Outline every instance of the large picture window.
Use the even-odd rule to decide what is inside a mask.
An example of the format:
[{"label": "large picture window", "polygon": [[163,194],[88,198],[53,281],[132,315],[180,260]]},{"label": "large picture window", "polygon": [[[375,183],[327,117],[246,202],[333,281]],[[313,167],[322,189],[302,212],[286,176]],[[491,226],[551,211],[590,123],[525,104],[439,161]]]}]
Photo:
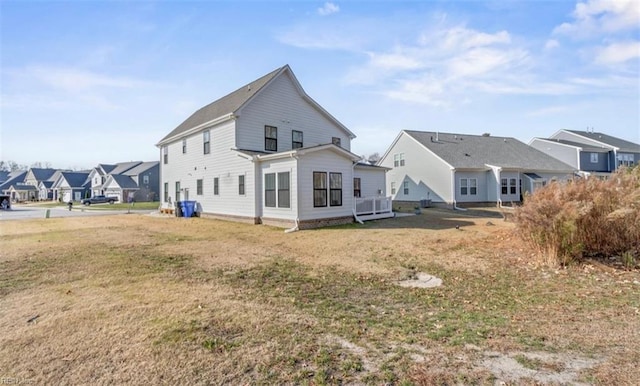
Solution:
[{"label": "large picture window", "polygon": [[342,173],[329,173],[330,181],[330,206],[342,206]]},{"label": "large picture window", "polygon": [[265,207],[276,207],[276,173],[269,173],[265,175]]},{"label": "large picture window", "polygon": [[303,147],[303,135],[302,131],[293,130],[292,133],[292,149],[301,148]]},{"label": "large picture window", "polygon": [[265,150],[268,151],[277,151],[277,127],[271,126],[265,126]]},{"label": "large picture window", "polygon": [[210,152],[210,132],[211,131],[207,130],[203,132],[203,153],[205,154],[209,154]]},{"label": "large picture window", "polygon": [[327,172],[313,172],[314,201],[314,207],[327,207]]},{"label": "large picture window", "polygon": [[277,195],[278,207],[283,208],[290,208],[290,172],[281,172],[277,174],[277,182],[278,190]]}]

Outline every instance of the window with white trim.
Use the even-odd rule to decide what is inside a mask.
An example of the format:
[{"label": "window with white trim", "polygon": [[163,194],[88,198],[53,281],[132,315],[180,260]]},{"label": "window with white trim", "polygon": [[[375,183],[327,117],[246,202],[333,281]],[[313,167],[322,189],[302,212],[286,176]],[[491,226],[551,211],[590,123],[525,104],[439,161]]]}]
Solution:
[{"label": "window with white trim", "polygon": [[278,197],[278,208],[290,208],[290,172],[279,172],[277,175],[277,183],[278,189],[277,193]]},{"label": "window with white trim", "polygon": [[164,184],[164,192],[163,199],[164,197],[164,202],[168,202],[169,200],[169,184],[170,183],[166,182]]},{"label": "window with white trim", "polygon": [[460,180],[460,194],[463,195],[468,195],[468,179],[464,178],[463,178],[461,179]]},{"label": "window with white trim", "polygon": [[197,179],[196,194],[199,195],[203,195],[203,180],[201,179]]},{"label": "window with white trim", "polygon": [[330,188],[330,206],[342,206],[342,173],[333,173],[333,172],[329,174],[330,184],[329,182]]},{"label": "window with white trim", "polygon": [[392,195],[396,193],[396,185],[394,181],[392,181],[391,184],[391,193]]},{"label": "window with white trim", "polygon": [[593,163],[598,163],[598,153],[590,153],[590,162]]},{"label": "window with white trim", "polygon": [[143,175],[143,184],[149,184],[149,175]]},{"label": "window with white trim", "polygon": [[207,130],[203,132],[203,154],[209,154],[210,152],[210,132],[211,131]]},{"label": "window with white trim", "polygon": [[264,175],[265,179],[265,207],[276,207],[276,173],[268,173]]},{"label": "window with white trim", "polygon": [[517,194],[516,193],[517,191],[517,187],[516,178],[510,178],[509,183],[509,190],[511,195]]},{"label": "window with white trim", "polygon": [[506,178],[502,178],[501,181],[501,194],[505,195],[508,194],[508,179]]},{"label": "window with white trim", "polygon": [[165,146],[163,148],[163,163],[166,164],[168,163],[168,148],[169,147]]},{"label": "window with white trim", "polygon": [[403,184],[403,194],[405,195],[409,195],[409,181],[404,181]]},{"label": "window with white trim", "polygon": [[214,179],[214,196],[220,195],[219,194],[219,179],[220,178],[216,177]]},{"label": "window with white trim", "polygon": [[241,195],[245,195],[245,175],[239,175],[238,178],[238,194]]},{"label": "window with white trim", "polygon": [[188,140],[184,139],[182,141],[182,153],[185,154],[187,153],[187,141]]},{"label": "window with white trim", "polygon": [[394,167],[405,166],[405,164],[404,153],[396,153],[398,154],[394,154]]},{"label": "window with white trim", "polygon": [[292,149],[302,148],[303,146],[303,132],[301,131],[296,130],[292,130]]},{"label": "window with white trim", "polygon": [[180,183],[178,180],[176,183],[175,181],[175,200],[176,202],[180,201],[180,194],[181,190]]},{"label": "window with white trim", "polygon": [[268,151],[277,151],[278,148],[277,143],[277,127],[265,125],[265,150]]},{"label": "window with white trim", "polygon": [[470,195],[477,195],[477,180],[476,178],[472,178],[470,179],[469,180],[469,189]]},{"label": "window with white trim", "polygon": [[361,178],[354,178],[353,181],[354,197],[358,197],[357,198],[361,197]]}]

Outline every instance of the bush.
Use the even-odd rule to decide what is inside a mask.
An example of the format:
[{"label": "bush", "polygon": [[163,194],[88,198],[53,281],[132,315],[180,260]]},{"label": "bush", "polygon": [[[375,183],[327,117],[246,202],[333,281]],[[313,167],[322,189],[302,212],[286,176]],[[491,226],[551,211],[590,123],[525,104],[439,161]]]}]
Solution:
[{"label": "bush", "polygon": [[524,199],[524,205],[516,209],[514,217],[518,234],[527,242],[534,247],[545,263],[553,265],[564,265],[587,256],[618,256],[626,253],[636,257],[640,254],[640,167],[624,168],[612,174],[608,180],[601,180],[596,178],[576,179],[567,183],[552,183]]}]

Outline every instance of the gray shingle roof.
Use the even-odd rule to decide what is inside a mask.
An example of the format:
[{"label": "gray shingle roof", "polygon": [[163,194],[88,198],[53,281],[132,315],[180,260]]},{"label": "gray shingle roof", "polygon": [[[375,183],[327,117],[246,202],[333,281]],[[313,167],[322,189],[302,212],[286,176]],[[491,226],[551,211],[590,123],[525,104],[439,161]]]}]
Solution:
[{"label": "gray shingle roof", "polygon": [[72,172],[62,172],[61,175],[67,182],[71,188],[76,188],[83,187],[87,181],[88,175],[90,173]]},{"label": "gray shingle roof", "polygon": [[108,173],[113,175],[116,174],[121,174],[137,166],[143,162],[140,161],[133,161],[129,162],[125,162],[117,163],[113,169],[109,172]]},{"label": "gray shingle roof", "polygon": [[38,190],[37,187],[29,184],[19,183],[15,183],[17,184],[13,184],[14,189],[20,191],[36,191]]},{"label": "gray shingle roof", "polygon": [[511,137],[484,136],[460,134],[413,131],[404,131],[409,135],[456,169],[486,169],[488,165],[511,169],[533,170],[540,171],[562,171],[567,172],[574,171],[572,167],[550,156]]},{"label": "gray shingle roof", "polygon": [[607,152],[611,150],[609,148],[599,147],[566,140],[559,139],[545,138],[537,138],[544,141],[553,142],[570,146],[578,147],[585,151],[596,152]]},{"label": "gray shingle roof", "polygon": [[186,131],[192,128],[238,110],[238,109],[287,66],[283,66],[219,99],[199,109],[162,139],[160,142]]},{"label": "gray shingle roof", "polygon": [[[123,189],[138,189],[138,185],[136,183],[130,176],[124,175],[115,175],[113,174],[109,176],[111,178]],[[106,181],[104,185],[107,185]]]},{"label": "gray shingle roof", "polygon": [[620,149],[621,151],[636,152],[640,152],[640,145],[635,143],[631,142],[599,132],[591,132],[575,130],[565,130],[568,132],[576,134],[586,138],[601,142]]},{"label": "gray shingle roof", "polygon": [[49,179],[56,171],[56,169],[48,168],[31,168],[30,170],[34,177],[37,181],[43,181]]},{"label": "gray shingle roof", "polygon": [[143,162],[136,166],[128,170],[121,174],[123,174],[129,176],[133,176],[138,175],[158,165],[159,165],[159,161],[150,161],[146,162]]},{"label": "gray shingle roof", "polygon": [[5,171],[0,171],[0,184],[9,179],[9,172]]},{"label": "gray shingle roof", "polygon": [[9,189],[11,185],[18,183],[23,183],[26,175],[28,173],[25,171],[21,171],[19,172],[11,172],[9,175],[9,179],[4,182],[5,183],[0,184],[0,192]]}]

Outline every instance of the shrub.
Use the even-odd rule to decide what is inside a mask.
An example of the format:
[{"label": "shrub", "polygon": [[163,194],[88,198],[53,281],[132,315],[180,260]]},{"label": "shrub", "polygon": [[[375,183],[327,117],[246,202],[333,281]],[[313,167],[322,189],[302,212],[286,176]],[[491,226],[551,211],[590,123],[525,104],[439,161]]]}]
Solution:
[{"label": "shrub", "polygon": [[534,248],[542,258],[544,263],[564,265],[587,256],[617,256],[627,252],[636,256],[640,254],[640,167],[624,168],[612,174],[608,180],[601,180],[593,177],[586,179],[576,179],[566,183],[552,183],[525,198],[523,206],[515,210],[514,219],[518,234]]}]

